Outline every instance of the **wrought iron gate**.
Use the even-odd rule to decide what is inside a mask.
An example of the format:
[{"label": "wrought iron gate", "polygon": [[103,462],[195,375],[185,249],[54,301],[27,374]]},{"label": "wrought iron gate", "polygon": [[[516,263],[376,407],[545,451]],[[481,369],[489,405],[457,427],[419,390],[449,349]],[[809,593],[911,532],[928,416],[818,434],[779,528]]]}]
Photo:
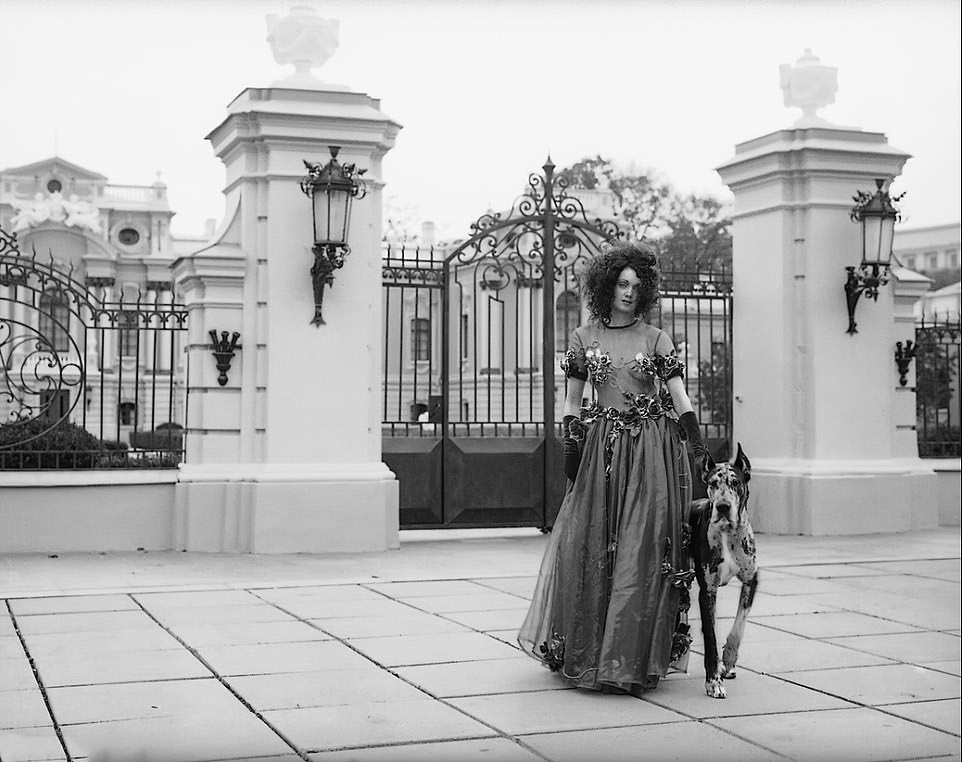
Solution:
[{"label": "wrought iron gate", "polygon": [[[529,175],[527,189],[506,213],[485,213],[472,225],[470,238],[446,248],[387,250],[383,268],[384,341],[383,415],[383,459],[399,478],[402,528],[522,526],[551,527],[564,490],[560,451],[560,421],[566,383],[558,365],[572,330],[581,322],[583,313],[578,283],[582,268],[604,243],[623,236],[615,222],[589,218],[581,201],[556,179],[550,158],[540,174]],[[704,357],[709,344],[717,357],[703,368],[712,379],[730,376],[730,283],[719,288],[718,279],[667,274],[661,311],[651,319],[675,328],[668,331],[677,341],[679,325]],[[730,406],[720,411],[727,420],[708,427],[707,435],[727,438]],[[717,408],[728,397],[716,384],[705,384]],[[701,284],[684,293],[679,288],[686,279]],[[701,327],[688,325],[699,317]]]}]

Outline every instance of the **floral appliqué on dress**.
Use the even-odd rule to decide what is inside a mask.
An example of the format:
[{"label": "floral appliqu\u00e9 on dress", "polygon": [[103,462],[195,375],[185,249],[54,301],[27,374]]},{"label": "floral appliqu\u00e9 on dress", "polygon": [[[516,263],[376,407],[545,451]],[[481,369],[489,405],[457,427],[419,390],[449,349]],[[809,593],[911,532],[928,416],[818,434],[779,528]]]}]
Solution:
[{"label": "floral appliqu\u00e9 on dress", "polygon": [[549,639],[539,645],[542,660],[547,667],[553,672],[559,671],[564,665],[564,637],[554,632]]}]

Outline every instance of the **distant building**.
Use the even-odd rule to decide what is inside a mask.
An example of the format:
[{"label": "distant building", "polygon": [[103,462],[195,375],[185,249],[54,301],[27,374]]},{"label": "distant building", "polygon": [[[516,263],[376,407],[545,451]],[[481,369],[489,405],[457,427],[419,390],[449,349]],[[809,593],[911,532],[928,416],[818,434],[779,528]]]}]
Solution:
[{"label": "distant building", "polygon": [[960,267],[960,248],[962,248],[962,223],[955,223],[904,229],[896,229],[893,245],[893,253],[902,266],[920,273],[928,275],[940,270],[956,269]]},{"label": "distant building", "polygon": [[[174,238],[170,231],[171,211],[165,184],[158,179],[149,185],[118,185],[109,183],[106,176],[56,157],[34,163],[0,170],[0,228],[16,237],[16,246],[32,277],[24,276],[7,250],[0,288],[0,350],[9,394],[1,400],[0,413],[6,421],[39,415],[67,418],[105,439],[129,441],[131,432],[148,431],[161,424],[184,425],[183,333],[165,329],[160,314],[146,315],[152,309],[163,311],[175,300],[170,267],[175,259],[202,246],[201,237]],[[37,374],[48,368],[42,384],[25,381],[25,366]],[[98,307],[112,304],[120,307],[98,313]]]}]

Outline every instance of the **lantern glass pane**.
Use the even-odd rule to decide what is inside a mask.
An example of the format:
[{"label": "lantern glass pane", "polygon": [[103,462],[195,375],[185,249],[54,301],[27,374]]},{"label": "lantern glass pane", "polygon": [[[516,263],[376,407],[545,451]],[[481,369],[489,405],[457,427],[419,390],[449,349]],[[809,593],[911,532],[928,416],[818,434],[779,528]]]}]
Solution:
[{"label": "lantern glass pane", "polygon": [[894,231],[895,221],[894,217],[886,216],[881,221],[880,227],[879,264],[887,266],[890,262],[894,237]]},{"label": "lantern glass pane", "polygon": [[865,215],[862,219],[863,243],[863,259],[862,264],[866,264],[871,265],[879,262],[879,254],[881,242],[881,217],[870,215]]},{"label": "lantern glass pane", "polygon": [[351,198],[348,192],[340,189],[332,188],[329,191],[329,223],[328,230],[329,240],[339,243],[345,243],[347,235],[347,211]]}]

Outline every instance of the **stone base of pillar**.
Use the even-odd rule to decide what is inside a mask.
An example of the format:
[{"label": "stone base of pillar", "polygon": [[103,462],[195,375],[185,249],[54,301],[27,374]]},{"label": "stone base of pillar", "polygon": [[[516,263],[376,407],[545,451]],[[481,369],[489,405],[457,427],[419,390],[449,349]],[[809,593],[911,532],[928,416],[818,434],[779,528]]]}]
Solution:
[{"label": "stone base of pillar", "polygon": [[937,475],[919,459],[891,460],[794,460],[752,459],[751,504],[751,524],[757,532],[776,534],[823,535],[845,535],[902,532],[939,526],[939,503]]},{"label": "stone base of pillar", "polygon": [[399,492],[396,477],[383,463],[365,464],[327,464],[291,465],[239,464],[229,467],[182,466],[177,490],[173,537],[176,549],[201,552],[314,553],[381,551],[399,547]]}]

